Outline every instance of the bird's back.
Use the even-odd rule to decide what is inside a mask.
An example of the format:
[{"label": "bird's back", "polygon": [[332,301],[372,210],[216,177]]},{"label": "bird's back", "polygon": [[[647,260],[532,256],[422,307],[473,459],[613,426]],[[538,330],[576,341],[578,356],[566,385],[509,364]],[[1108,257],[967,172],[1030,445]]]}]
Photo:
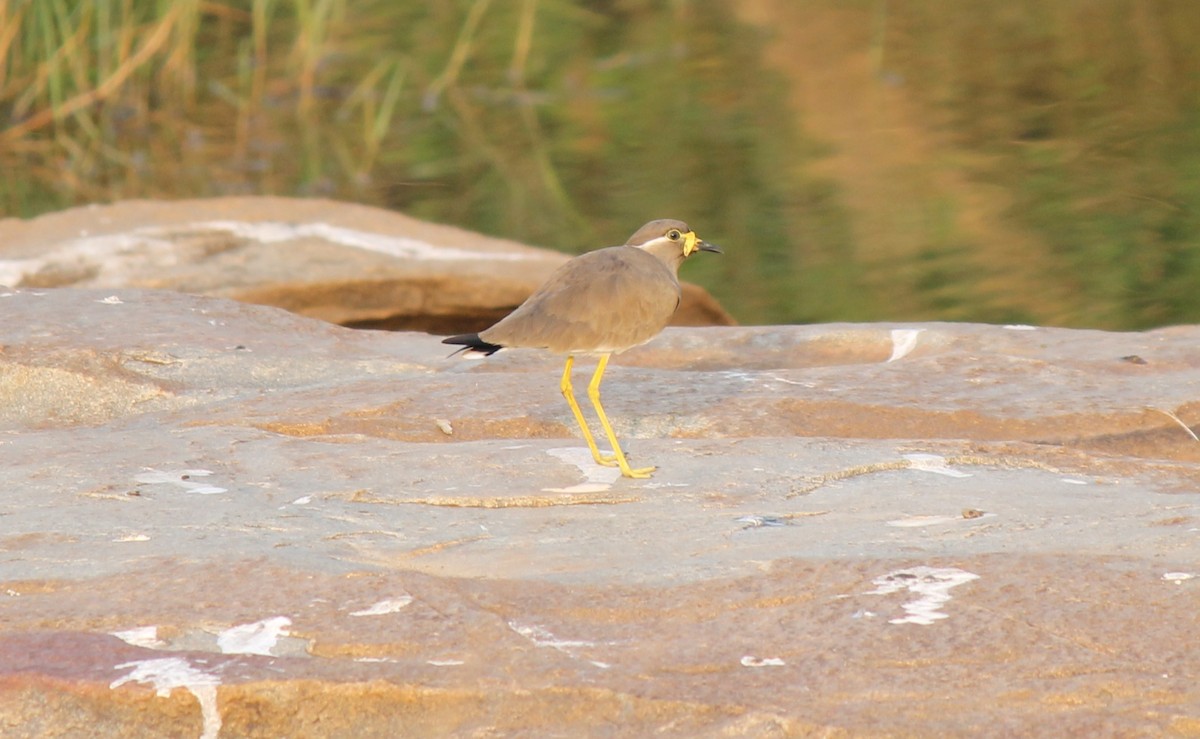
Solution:
[{"label": "bird's back", "polygon": [[667,325],[678,306],[681,292],[679,282],[673,270],[656,257],[641,249],[629,246],[616,246],[589,252],[572,259],[563,265],[513,313],[479,335],[485,342],[510,347],[543,348],[562,353],[591,353],[618,352],[649,341]]}]

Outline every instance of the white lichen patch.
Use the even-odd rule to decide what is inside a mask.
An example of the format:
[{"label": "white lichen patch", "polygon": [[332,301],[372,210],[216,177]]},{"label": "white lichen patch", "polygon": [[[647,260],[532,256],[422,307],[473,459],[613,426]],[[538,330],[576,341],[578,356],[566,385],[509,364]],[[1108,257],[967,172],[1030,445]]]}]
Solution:
[{"label": "white lichen patch", "polygon": [[940,610],[951,598],[949,591],[955,587],[979,578],[976,574],[955,568],[938,568],[926,566],[918,566],[892,572],[872,580],[877,588],[864,594],[869,595],[885,595],[906,590],[921,597],[903,604],[902,608],[909,615],[899,618],[890,619],[888,623],[930,625],[949,616]]},{"label": "white lichen patch", "polygon": [[405,608],[411,604],[414,599],[411,595],[405,594],[399,596],[382,600],[366,608],[352,612],[348,615],[357,617],[374,616],[384,615],[397,612]]},{"label": "white lichen patch", "polygon": [[150,468],[146,471],[135,475],[135,481],[144,484],[170,484],[183,489],[184,492],[195,494],[217,494],[227,492],[227,489],[196,481],[194,478],[212,475],[212,471],[201,469],[193,469],[161,471]]},{"label": "white lichen patch", "polygon": [[174,688],[184,688],[195,696],[200,706],[202,715],[202,732],[199,739],[218,739],[222,723],[217,704],[217,687],[222,683],[216,674],[196,668],[184,658],[176,657],[135,661],[118,664],[113,668],[118,670],[130,668],[129,673],[110,683],[111,690],[131,682],[153,685],[159,697],[168,697]]},{"label": "white lichen patch", "polygon": [[287,636],[289,632],[286,627],[291,625],[291,619],[282,615],[232,627],[218,633],[217,644],[223,654],[254,654],[266,656],[272,656],[271,652],[281,636]]}]

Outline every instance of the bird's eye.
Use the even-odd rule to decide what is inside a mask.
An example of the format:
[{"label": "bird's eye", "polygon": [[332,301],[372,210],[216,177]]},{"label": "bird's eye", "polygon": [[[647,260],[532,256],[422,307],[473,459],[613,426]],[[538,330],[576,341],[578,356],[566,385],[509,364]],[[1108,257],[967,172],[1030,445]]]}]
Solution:
[{"label": "bird's eye", "polygon": [[681,238],[681,234],[679,230],[671,229],[667,234],[668,238],[673,241],[677,241]]}]

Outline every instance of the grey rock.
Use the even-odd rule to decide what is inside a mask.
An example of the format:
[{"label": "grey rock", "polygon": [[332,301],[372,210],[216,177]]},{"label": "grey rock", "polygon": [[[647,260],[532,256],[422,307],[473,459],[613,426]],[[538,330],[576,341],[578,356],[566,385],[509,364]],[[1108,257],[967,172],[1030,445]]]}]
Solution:
[{"label": "grey rock", "polygon": [[659,465],[652,480],[628,480],[593,464],[557,388],[562,359],[531,350],[466,361],[428,334],[349,330],[268,307],[173,292],[116,287],[0,289],[0,733],[6,736],[508,736],[1107,735],[1194,734],[1200,726],[1200,653],[1193,648],[1200,591],[1200,441],[1200,327],[1179,327],[1137,334],[940,324],[670,329],[651,343],[616,358],[605,380],[605,404],[636,463]]}]

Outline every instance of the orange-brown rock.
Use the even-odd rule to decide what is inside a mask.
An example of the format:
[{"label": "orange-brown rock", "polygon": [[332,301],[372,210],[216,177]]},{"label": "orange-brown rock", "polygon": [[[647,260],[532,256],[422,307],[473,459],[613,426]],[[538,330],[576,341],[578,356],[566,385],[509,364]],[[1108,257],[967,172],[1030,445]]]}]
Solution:
[{"label": "orange-brown rock", "polygon": [[[268,197],[231,197],[170,202],[134,201],[77,208],[28,220],[0,219],[0,285],[23,287],[157,288],[220,297],[278,307],[303,315],[351,327],[450,333],[484,329],[516,307],[570,256],[370,207],[339,202]],[[705,290],[688,283],[674,325],[731,325],[733,320]]]}]

